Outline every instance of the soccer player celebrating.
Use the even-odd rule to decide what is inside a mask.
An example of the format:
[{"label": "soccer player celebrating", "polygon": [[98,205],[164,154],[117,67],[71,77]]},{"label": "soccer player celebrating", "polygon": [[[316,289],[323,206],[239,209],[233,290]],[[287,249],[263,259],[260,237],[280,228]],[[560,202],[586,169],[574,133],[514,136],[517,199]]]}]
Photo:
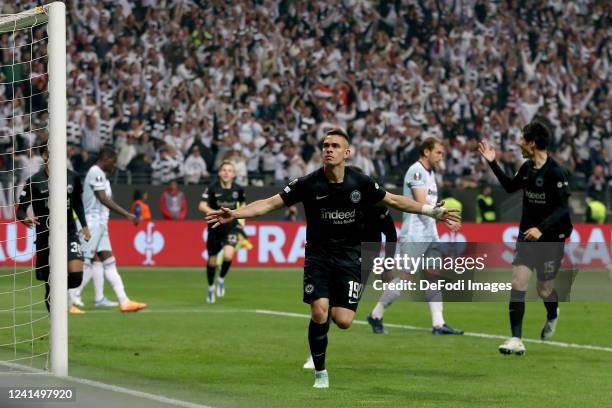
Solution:
[{"label": "soccer player celebrating", "polygon": [[[419,160],[410,166],[405,176],[404,183],[404,195],[420,203],[435,205],[438,199],[437,188],[435,177],[435,169],[444,157],[444,147],[438,139],[431,137],[426,139],[421,143]],[[400,249],[403,254],[418,257],[424,254],[428,256],[442,256],[436,244],[440,242],[435,220],[422,214],[404,214],[402,226],[400,233]],[[432,322],[432,335],[463,334],[463,330],[454,329],[445,323],[443,316],[442,292],[438,290],[427,290],[425,296],[428,301]],[[384,309],[390,306],[400,295],[400,290],[386,290],[367,319],[372,327],[374,333],[384,333],[383,320]],[[413,277],[407,272],[402,271],[399,278],[395,278],[393,282],[398,282],[402,280],[409,280]],[[426,275],[430,278],[435,279],[433,272]],[[458,225],[451,225],[452,230],[458,229]]]},{"label": "soccer player celebrating", "polygon": [[[571,233],[573,228],[569,214],[568,202],[569,192],[567,171],[548,155],[547,148],[551,137],[548,127],[537,118],[523,128],[519,144],[523,157],[527,159],[513,177],[506,175],[495,160],[495,149],[483,141],[479,146],[480,153],[484,157],[505,190],[509,193],[523,189],[523,206],[512,273],[512,286],[509,312],[512,337],[499,346],[499,351],[503,354],[525,354],[525,347],[521,339],[522,333],[522,324],[525,308],[525,296],[532,269],[537,275],[537,292],[544,302],[548,316],[541,332],[541,340],[547,340],[552,336],[555,330],[558,318],[558,298],[553,284],[563,258],[565,240]],[[538,244],[534,242],[551,244]]]},{"label": "soccer player celebrating", "polygon": [[[45,281],[45,303],[48,311],[50,310],[49,297],[50,290],[49,279],[49,215],[48,200],[49,196],[48,175],[48,149],[45,144],[42,153],[42,157],[45,163],[43,169],[33,175],[27,180],[24,188],[20,195],[19,204],[17,210],[17,218],[30,228],[36,226],[36,279]],[[83,276],[83,261],[80,243],[77,233],[77,228],[73,213],[73,209],[82,225],[82,235],[85,240],[90,240],[90,234],[87,226],[81,194],[83,190],[80,177],[71,170],[67,170],[67,188],[68,204],[67,208],[68,266],[68,289],[76,288],[81,284]],[[85,313],[72,304],[69,307],[69,314],[80,314]],[[32,204],[33,217],[28,217],[27,210]]]},{"label": "soccer player celebrating", "polygon": [[[221,268],[217,282],[216,295],[221,299],[225,294],[224,280],[230,268],[242,230],[240,220],[235,220],[216,229],[209,228],[207,240],[208,261],[207,268],[208,290],[207,303],[215,303],[215,288],[214,281],[217,265],[217,255],[223,250]],[[245,194],[242,188],[234,184],[235,172],[233,163],[229,161],[223,161],[219,167],[218,173],[219,179],[210,185],[203,193],[198,209],[205,214],[224,207],[233,210],[245,205]]]},{"label": "soccer player celebrating", "polygon": [[[135,312],[147,307],[147,304],[131,301],[127,296],[122,279],[117,270],[115,257],[113,255],[108,231],[109,209],[138,225],[138,221],[135,216],[124,209],[113,201],[111,187],[106,175],[113,172],[117,158],[116,151],[110,146],[104,146],[100,150],[96,164],[91,167],[86,175],[83,199],[85,207],[85,217],[91,229],[91,240],[82,243],[83,251],[85,260],[83,282],[79,287],[70,291],[73,302],[78,305],[82,305],[81,294],[83,289],[93,277],[95,298],[94,305],[101,306],[116,306],[117,304],[105,298],[103,292],[104,276],[109,281],[118,299],[121,312]],[[92,268],[92,262],[96,256],[101,260],[103,269]]]},{"label": "soccer player celebrating", "polygon": [[[397,233],[394,221],[387,206],[379,204],[370,207],[365,210],[364,217],[364,223],[361,241],[363,243],[382,243],[382,235],[385,235],[385,256],[391,258],[395,256],[397,237]],[[370,271],[372,267],[374,258],[379,251],[366,254],[362,253],[362,271]],[[314,369],[315,365],[311,354],[303,365],[303,369]],[[358,166],[350,166],[350,168],[363,175],[363,171]],[[387,269],[384,274],[392,274]],[[383,275],[383,280],[387,277]],[[361,283],[365,286],[365,281]]]},{"label": "soccer player celebrating", "polygon": [[328,374],[325,368],[325,355],[328,341],[327,336],[330,317],[340,329],[347,329],[351,326],[362,291],[360,251],[364,225],[364,214],[367,209],[380,202],[401,211],[425,214],[447,223],[460,220],[454,211],[442,208],[438,205],[421,204],[408,198],[386,192],[372,179],[344,166],[350,154],[348,134],[342,128],[333,128],[327,131],[322,143],[323,167],[301,178],[291,181],[281,193],[234,210],[223,207],[208,214],[207,219],[215,228],[241,218],[249,218],[259,216],[280,208],[302,202],[304,206],[307,224],[303,289],[303,301],[310,304],[311,316],[308,332],[308,339],[315,368],[315,388],[329,388]]}]

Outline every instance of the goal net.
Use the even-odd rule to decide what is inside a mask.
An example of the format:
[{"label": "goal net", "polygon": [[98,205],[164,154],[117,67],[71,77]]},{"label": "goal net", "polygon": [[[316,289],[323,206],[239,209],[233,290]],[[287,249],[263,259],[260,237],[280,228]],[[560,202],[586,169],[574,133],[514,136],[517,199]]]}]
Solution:
[{"label": "goal net", "polygon": [[[67,310],[66,209],[66,149],[65,145],[66,97],[65,5],[59,1],[48,5],[12,14],[0,14],[0,372],[50,370],[61,377],[67,375]],[[44,201],[50,212],[48,224],[36,229],[28,228],[18,221],[16,207],[27,179],[40,170],[44,164],[41,155],[43,145],[49,148],[49,198]],[[36,280],[36,258],[45,250],[49,250],[49,276],[51,313],[47,312],[45,304],[45,281]],[[40,236],[47,234],[43,239],[51,244],[42,248]],[[28,209],[29,215],[33,212],[31,204]]]}]

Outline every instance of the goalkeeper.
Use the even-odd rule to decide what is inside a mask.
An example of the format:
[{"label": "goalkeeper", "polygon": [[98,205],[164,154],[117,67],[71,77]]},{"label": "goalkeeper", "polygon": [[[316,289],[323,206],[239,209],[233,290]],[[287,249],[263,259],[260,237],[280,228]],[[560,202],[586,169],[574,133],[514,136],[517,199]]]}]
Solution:
[{"label": "goalkeeper", "polygon": [[[20,195],[16,218],[29,228],[36,227],[36,279],[45,282],[45,303],[48,311],[50,310],[49,293],[50,295],[49,274],[49,213],[48,202],[49,196],[48,173],[48,150],[45,144],[42,153],[42,157],[45,163],[43,169],[33,175],[27,180],[24,188]],[[81,284],[83,275],[83,258],[75,220],[73,214],[73,210],[82,226],[81,234],[87,242],[90,238],[90,234],[85,217],[82,195],[83,190],[80,178],[75,172],[67,169],[67,186],[68,204],[67,208],[68,262],[68,289],[75,288]],[[68,308],[71,314],[80,314],[85,313],[72,304]],[[34,215],[28,216],[27,211],[31,204]]]}]

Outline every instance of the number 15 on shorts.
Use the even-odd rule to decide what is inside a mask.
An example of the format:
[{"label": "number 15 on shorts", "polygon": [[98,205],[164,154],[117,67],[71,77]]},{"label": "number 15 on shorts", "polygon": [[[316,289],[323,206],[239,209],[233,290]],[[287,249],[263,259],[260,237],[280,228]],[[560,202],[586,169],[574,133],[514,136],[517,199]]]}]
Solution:
[{"label": "number 15 on shorts", "polygon": [[360,297],[361,291],[363,287],[364,286],[360,283],[355,281],[349,281],[349,293],[348,295],[350,300],[353,300],[358,301]]}]

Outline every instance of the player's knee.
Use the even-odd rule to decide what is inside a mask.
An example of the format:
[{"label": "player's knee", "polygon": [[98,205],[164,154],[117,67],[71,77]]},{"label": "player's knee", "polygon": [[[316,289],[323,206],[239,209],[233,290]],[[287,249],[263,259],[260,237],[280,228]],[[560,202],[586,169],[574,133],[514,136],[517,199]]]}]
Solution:
[{"label": "player's knee", "polygon": [[79,287],[81,285],[83,277],[83,273],[84,272],[81,271],[77,272],[69,272],[68,275],[68,288],[71,289]]},{"label": "player's knee", "polygon": [[512,280],[512,289],[518,291],[527,291],[528,287],[528,282],[530,281],[520,278],[522,277],[513,277]]},{"label": "player's knee", "polygon": [[105,258],[103,262],[102,263],[104,267],[108,267],[114,265],[116,262],[116,260],[114,256],[110,256],[110,257]]},{"label": "player's knee", "polygon": [[352,323],[352,318],[340,317],[339,318],[335,318],[334,321],[337,327],[341,329],[345,330],[351,327]]},{"label": "player's knee", "polygon": [[537,290],[538,294],[540,298],[545,299],[549,298],[552,292],[553,288],[545,285],[538,285]]},{"label": "player's knee", "polygon": [[328,312],[325,308],[321,306],[322,307],[313,307],[311,311],[311,319],[315,322],[321,324],[325,323],[328,319]]}]

